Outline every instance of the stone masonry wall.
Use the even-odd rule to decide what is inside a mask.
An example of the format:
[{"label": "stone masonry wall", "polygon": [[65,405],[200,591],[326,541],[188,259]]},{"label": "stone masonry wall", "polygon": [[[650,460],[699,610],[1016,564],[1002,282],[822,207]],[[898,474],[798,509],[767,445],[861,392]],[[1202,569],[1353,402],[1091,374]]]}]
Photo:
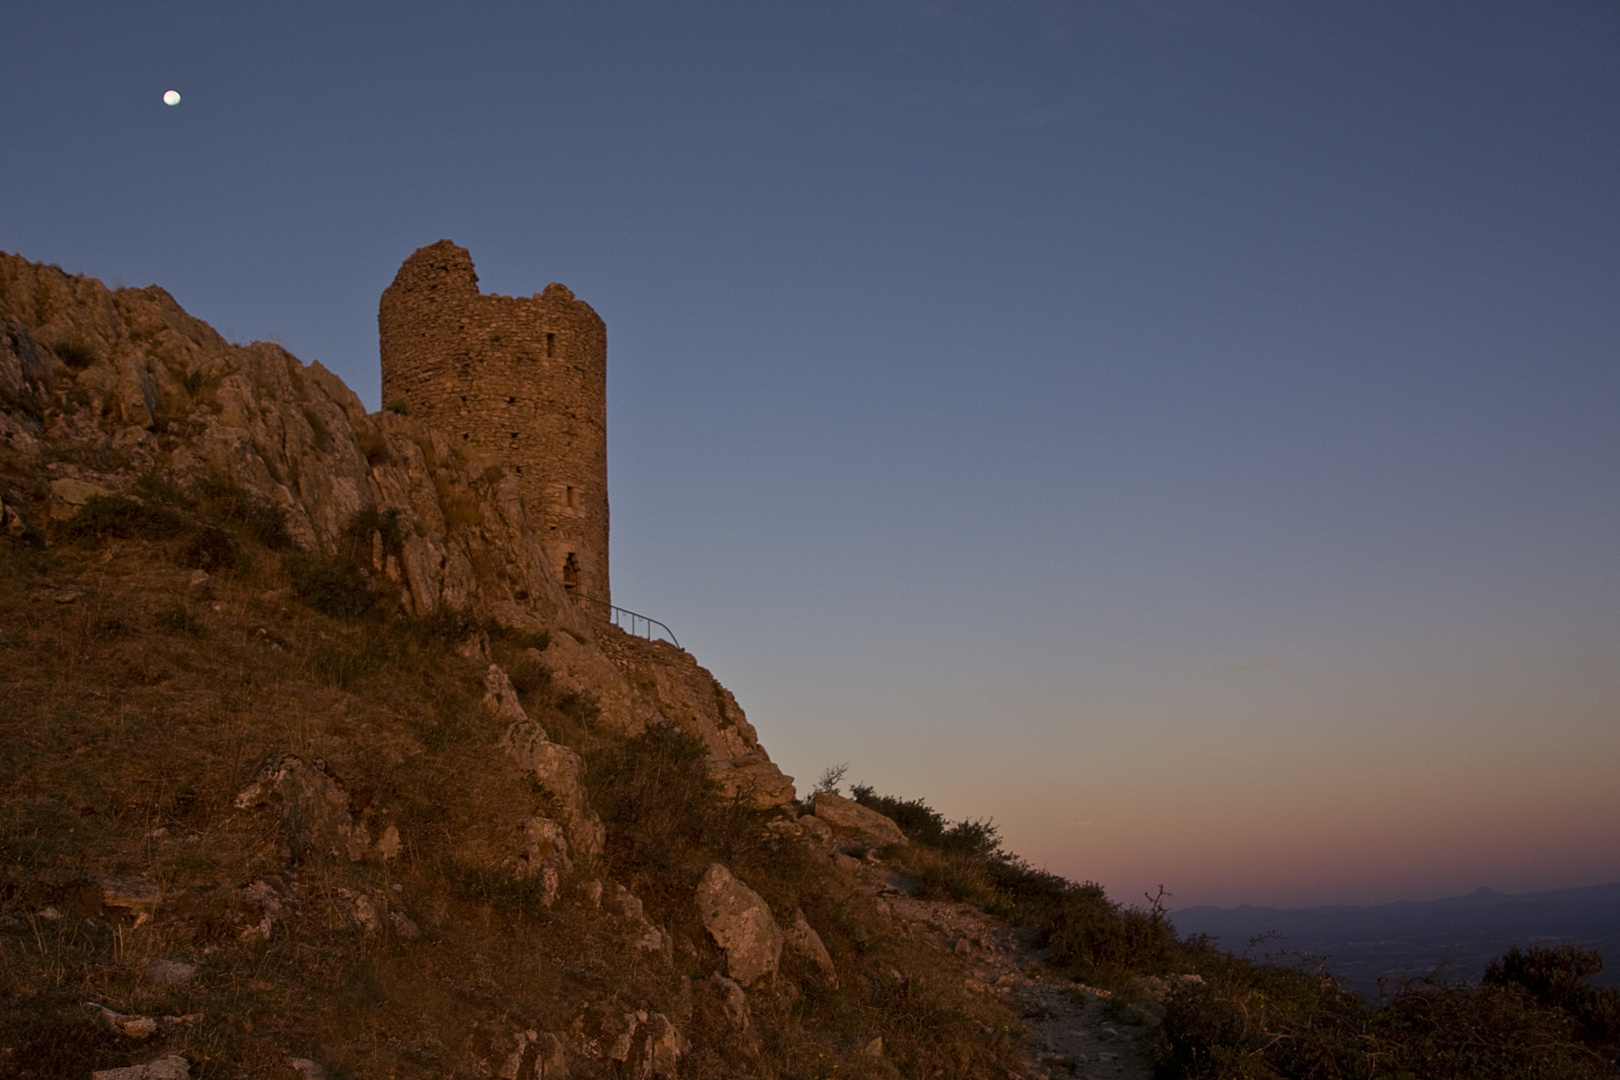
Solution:
[{"label": "stone masonry wall", "polygon": [[541,524],[541,542],[557,579],[572,593],[611,602],[606,454],[606,348],[604,323],[592,308],[556,282],[529,298],[480,293],[470,253],[446,239],[413,252],[382,296],[379,311],[383,402],[403,402],[411,413],[471,453],[506,467],[519,483],[530,516]]}]

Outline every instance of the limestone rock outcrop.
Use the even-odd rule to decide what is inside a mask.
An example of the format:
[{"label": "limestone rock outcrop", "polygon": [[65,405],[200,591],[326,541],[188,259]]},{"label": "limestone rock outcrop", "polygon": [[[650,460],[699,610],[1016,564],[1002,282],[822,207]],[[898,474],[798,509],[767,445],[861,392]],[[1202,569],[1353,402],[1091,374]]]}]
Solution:
[{"label": "limestone rock outcrop", "polygon": [[801,912],[796,912],[793,920],[784,931],[784,955],[798,959],[814,971],[823,983],[830,988],[836,988],[838,984],[836,969],[823,941]]},{"label": "limestone rock outcrop", "polygon": [[875,848],[907,845],[907,839],[897,824],[885,815],[831,792],[822,791],[815,795],[815,817],[828,826],[835,836],[852,838]]},{"label": "limestone rock outcrop", "polygon": [[369,842],[362,828],[355,823],[350,812],[348,798],[333,778],[317,763],[307,762],[294,754],[277,754],[264,761],[256,771],[253,780],[236,796],[235,805],[241,811],[269,806],[279,813],[294,857],[313,850],[357,860],[365,856]]},{"label": "limestone rock outcrop", "polygon": [[589,804],[583,778],[584,766],[580,756],[570,748],[549,741],[543,728],[532,720],[525,719],[512,724],[502,738],[501,746],[520,768],[533,773],[535,779],[556,809],[555,813],[575,857],[592,858],[601,852],[605,837],[604,828],[598,816]]},{"label": "limestone rock outcrop", "polygon": [[190,1080],[190,1063],[185,1057],[178,1055],[169,1055],[144,1064],[95,1071],[91,1074],[92,1080]]},{"label": "limestone rock outcrop", "polygon": [[734,877],[724,865],[715,862],[709,866],[697,886],[696,899],[705,928],[725,953],[729,977],[746,989],[778,971],[784,942],[784,935],[763,898]]}]

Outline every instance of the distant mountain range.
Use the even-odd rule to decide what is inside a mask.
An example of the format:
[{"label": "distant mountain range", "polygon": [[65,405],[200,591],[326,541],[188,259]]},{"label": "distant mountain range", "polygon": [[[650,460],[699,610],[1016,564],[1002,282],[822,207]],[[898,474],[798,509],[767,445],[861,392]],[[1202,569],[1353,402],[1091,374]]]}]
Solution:
[{"label": "distant mountain range", "polygon": [[1596,983],[1620,986],[1620,882],[1596,886],[1512,895],[1484,888],[1464,896],[1425,902],[1399,902],[1363,907],[1341,905],[1299,909],[1190,907],[1172,912],[1170,917],[1180,934],[1208,934],[1228,951],[1257,958],[1306,955],[1328,961],[1329,968],[1352,988],[1376,996],[1381,978],[1393,982],[1435,974],[1448,981],[1477,979],[1486,964],[1512,946],[1552,946],[1568,942],[1601,950],[1607,962]]}]

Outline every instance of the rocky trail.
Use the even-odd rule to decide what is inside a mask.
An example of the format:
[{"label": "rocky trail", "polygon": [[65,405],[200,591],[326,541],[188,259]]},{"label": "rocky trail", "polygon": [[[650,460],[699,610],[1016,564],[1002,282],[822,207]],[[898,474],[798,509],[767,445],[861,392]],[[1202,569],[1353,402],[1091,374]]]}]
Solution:
[{"label": "rocky trail", "polygon": [[[921,900],[911,895],[914,884],[906,874],[879,866],[865,869],[866,887],[886,903],[897,925],[957,957],[967,971],[968,988],[999,997],[1024,1023],[1022,1038],[1031,1065],[1022,1080],[1059,1080],[1094,1077],[1115,1080],[1151,1080],[1152,1070],[1145,1043],[1155,1018],[1135,1007],[1114,1003],[1110,991],[1085,986],[1050,968],[1032,930],[1015,928],[967,903]],[[1145,987],[1149,1000],[1157,988]]]}]

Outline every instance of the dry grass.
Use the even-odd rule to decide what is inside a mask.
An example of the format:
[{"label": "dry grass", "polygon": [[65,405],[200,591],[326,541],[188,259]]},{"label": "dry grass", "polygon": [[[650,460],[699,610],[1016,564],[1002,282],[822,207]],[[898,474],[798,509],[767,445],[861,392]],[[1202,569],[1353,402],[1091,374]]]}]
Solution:
[{"label": "dry grass", "polygon": [[[503,725],[480,706],[484,662],[456,654],[465,620],[410,621],[378,610],[345,622],[300,603],[278,555],[260,543],[249,515],[219,518],[241,556],[193,589],[186,529],[160,539],[95,537],[42,550],[0,540],[0,662],[6,706],[0,717],[0,1073],[21,1077],[74,1076],[171,1051],[188,1055],[198,1077],[284,1076],[287,1055],[318,1058],[341,1076],[471,1076],[528,1027],[570,1036],[604,1010],[665,1012],[693,1042],[682,1076],[1002,1076],[1016,1059],[1003,1009],[966,993],[950,961],[895,934],[873,903],[802,844],[771,839],[758,820],[705,796],[683,804],[709,824],[674,861],[637,856],[583,871],[629,880],[678,943],[673,967],[642,954],[617,919],[568,893],[550,910],[502,867],[544,795],[494,750]],[[842,976],[836,993],[791,970],[773,993],[751,993],[758,1041],[733,1033],[704,987],[725,961],[701,928],[689,892],[703,859],[722,856],[781,913],[800,908],[820,930]],[[405,841],[398,858],[357,861],[296,851],[278,820],[232,805],[259,761],[282,751],[323,761],[372,837],[392,824]],[[545,641],[494,634],[492,647],[549,733],[589,755],[611,752],[588,701],[556,691],[529,651]],[[163,904],[149,921],[101,905],[97,877],[141,875],[162,889]],[[190,1017],[138,1042],[99,1026],[87,1001],[129,1014]],[[264,913],[242,890],[269,881],[290,903],[267,941],[248,933]],[[144,972],[157,958],[197,964],[197,976],[182,987],[159,987]],[[618,810],[618,836],[663,793],[655,784]],[[364,933],[343,890],[372,898],[383,928]],[[886,1056],[864,1057],[860,1048],[881,1033]],[[395,912],[420,929],[408,938],[388,919]],[[594,1064],[578,1057],[576,1075],[593,1076]]]}]

